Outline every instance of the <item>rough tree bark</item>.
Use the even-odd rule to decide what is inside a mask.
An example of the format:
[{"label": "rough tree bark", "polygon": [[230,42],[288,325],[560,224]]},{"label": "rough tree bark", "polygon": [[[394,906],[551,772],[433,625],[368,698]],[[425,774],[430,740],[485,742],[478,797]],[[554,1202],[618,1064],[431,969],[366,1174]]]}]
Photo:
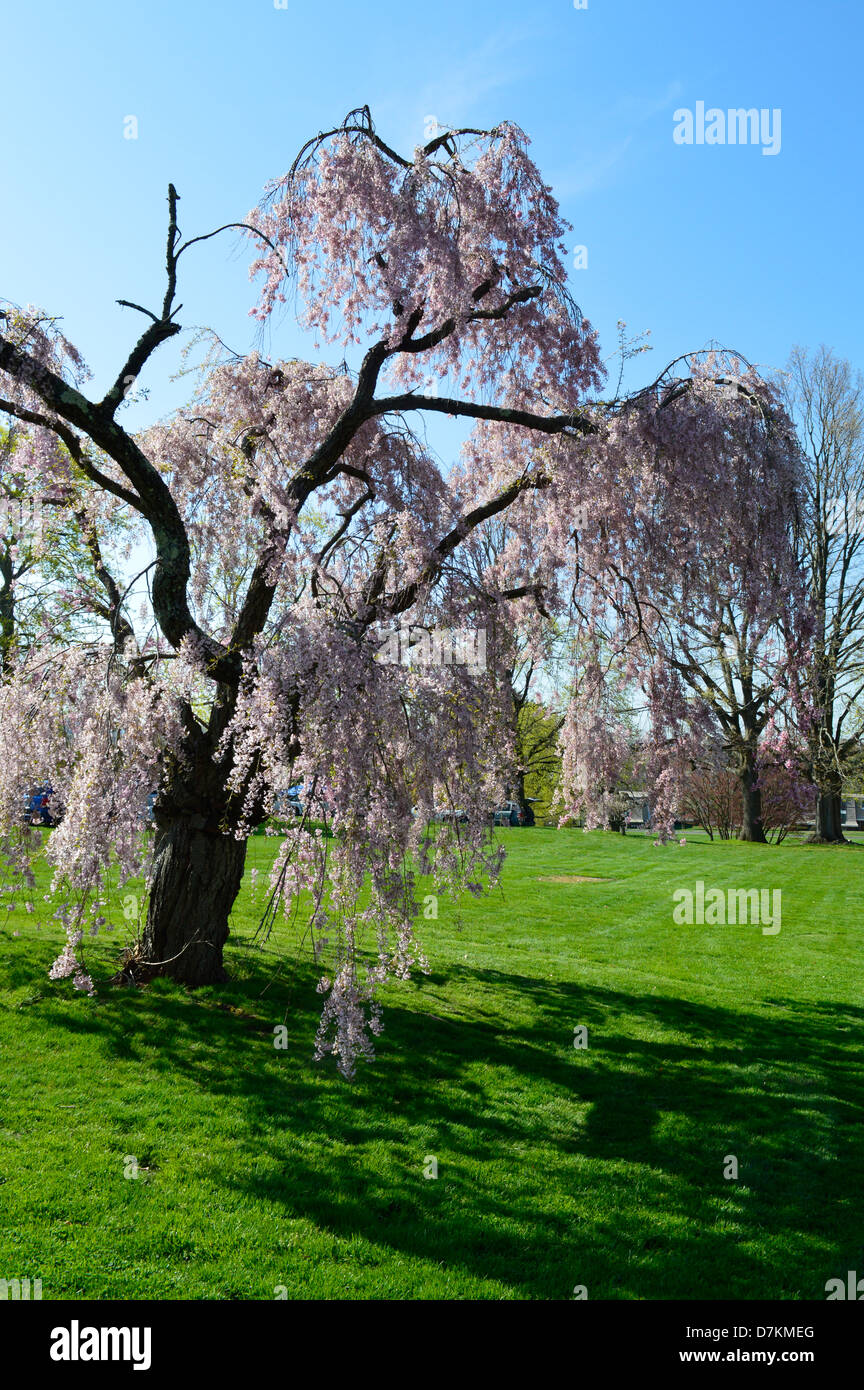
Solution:
[{"label": "rough tree bark", "polygon": [[842,799],[840,790],[819,790],[816,807],[816,819],[814,833],[808,838],[811,843],[846,843],[843,831]]},{"label": "rough tree bark", "polygon": [[759,843],[767,843],[762,820],[762,799],[755,762],[755,755],[748,750],[741,759],[739,770],[742,799],[742,820],[739,838],[744,841]]},{"label": "rough tree bark", "polygon": [[182,815],[157,828],[147,920],[135,960],[136,973],[160,974],[192,986],[219,983],[227,978],[223,963],[223,949],[229,933],[229,915],[242,883],[247,842],[209,827],[202,816]]},{"label": "rough tree bark", "polygon": [[147,918],[140,940],[122,972],[128,979],[146,979],[159,974],[194,987],[226,981],[222,953],[229,934],[229,916],[242,884],[248,837],[237,837],[231,797],[225,786],[231,762],[230,748],[214,756],[234,703],[234,692],[221,685],[205,734],[187,710],[185,748],[182,756],[166,765],[153,809],[155,836],[153,861],[148,884],[149,894]]}]

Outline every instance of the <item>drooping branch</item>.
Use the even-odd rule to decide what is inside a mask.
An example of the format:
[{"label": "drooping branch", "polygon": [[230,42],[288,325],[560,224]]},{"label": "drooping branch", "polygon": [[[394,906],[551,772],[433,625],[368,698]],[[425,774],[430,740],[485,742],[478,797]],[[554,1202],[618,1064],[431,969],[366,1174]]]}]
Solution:
[{"label": "drooping branch", "polygon": [[187,590],[191,569],[189,541],[176,501],[163,477],[137,444],[100,405],[95,404],[43,364],[0,335],[0,369],[31,387],[59,420],[48,417],[37,420],[55,432],[82,460],[83,454],[70,432],[61,432],[64,420],[84,433],[118,465],[136,492],[121,491],[103,475],[94,475],[92,464],[82,463],[83,470],[116,495],[120,495],[146,517],[153,534],[157,555],[153,586],[154,611],[164,636],[176,648],[188,636],[197,638],[210,669],[220,677],[236,682],[239,677],[239,660],[199,628],[189,609]]}]

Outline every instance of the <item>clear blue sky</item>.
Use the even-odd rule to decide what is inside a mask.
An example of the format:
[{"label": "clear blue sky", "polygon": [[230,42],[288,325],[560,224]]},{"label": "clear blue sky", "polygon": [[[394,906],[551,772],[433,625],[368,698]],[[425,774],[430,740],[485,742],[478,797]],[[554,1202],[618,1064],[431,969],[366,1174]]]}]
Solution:
[{"label": "clear blue sky", "polygon": [[[861,0],[730,0],[720,5],[681,0],[592,0],[580,11],[568,0],[462,0],[299,3],[277,10],[272,0],[170,0],[13,3],[6,0],[0,33],[2,83],[0,295],[57,312],[104,384],[143,325],[142,317],[114,306],[117,297],[156,306],[161,299],[167,183],[180,190],[183,233],[199,233],[249,212],[267,179],[285,171],[303,141],[368,102],[384,137],[408,152],[424,138],[424,120],[484,126],[510,118],[529,131],[535,156],[574,227],[572,242],[588,246],[589,268],[572,274],[575,295],[611,353],[619,317],[634,331],[651,328],[655,352],[634,362],[633,385],[676,355],[717,338],[767,367],[782,365],[793,342],[827,343],[862,367],[861,208],[861,77],[864,31]],[[230,235],[184,257],[181,321],[211,325],[238,350],[252,344],[251,287]],[[757,146],[674,144],[673,111],[700,101],[711,107],[781,108],[783,145],[775,157]],[[134,413],[141,422],[180,398],[167,378],[178,360],[171,344],[146,372],[153,399]],[[286,324],[268,346],[274,354],[298,349],[298,340]],[[123,139],[124,117],[138,117],[139,139]]]}]

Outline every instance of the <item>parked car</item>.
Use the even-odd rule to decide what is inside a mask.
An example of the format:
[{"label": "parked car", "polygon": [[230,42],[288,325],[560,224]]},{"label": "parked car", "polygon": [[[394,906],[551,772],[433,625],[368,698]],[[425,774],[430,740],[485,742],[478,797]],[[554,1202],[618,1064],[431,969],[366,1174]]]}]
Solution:
[{"label": "parked car", "polygon": [[518,802],[506,801],[493,811],[493,822],[495,826],[509,825],[515,827],[524,825],[524,813]]},{"label": "parked car", "polygon": [[462,809],[440,808],[436,808],[431,818],[432,822],[439,823],[456,823],[463,824],[468,822],[469,818],[467,813]]}]

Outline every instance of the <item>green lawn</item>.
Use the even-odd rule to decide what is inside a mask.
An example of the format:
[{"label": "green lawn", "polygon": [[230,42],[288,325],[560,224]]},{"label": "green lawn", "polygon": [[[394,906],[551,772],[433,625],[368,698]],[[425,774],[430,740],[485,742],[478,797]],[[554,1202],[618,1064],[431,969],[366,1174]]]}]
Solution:
[{"label": "green lawn", "polygon": [[[864,1268],[864,1082],[861,1069],[863,850],[711,843],[688,832],[688,845],[655,848],[648,837],[537,829],[501,832],[510,852],[500,891],[425,925],[431,975],[388,990],[378,1057],[350,1086],[311,1054],[320,1001],[298,929],[261,950],[244,947],[260,910],[244,889],[229,957],[232,985],[193,994],[162,981],[143,991],[102,989],[90,1000],[45,977],[62,937],[57,926],[14,911],[0,928],[0,1278],[42,1278],[44,1298],[272,1299],[281,1285],[289,1298],[567,1298],[582,1284],[591,1298],[823,1298],[826,1279]],[[702,878],[709,886],[782,888],[782,931],[766,937],[757,926],[675,926],[671,893]],[[106,974],[120,933],[97,944],[89,960]],[[248,864],[265,868],[274,843],[255,838]],[[288,1050],[273,1048],[273,1027],[286,1022]],[[589,1048],[574,1049],[574,1027],[587,1024]],[[739,1159],[738,1181],[722,1176],[727,1154]],[[138,1180],[123,1178],[128,1154],[141,1165]],[[600,882],[545,882],[555,876],[595,876]],[[423,1177],[428,1155],[437,1158],[438,1179]]]}]

